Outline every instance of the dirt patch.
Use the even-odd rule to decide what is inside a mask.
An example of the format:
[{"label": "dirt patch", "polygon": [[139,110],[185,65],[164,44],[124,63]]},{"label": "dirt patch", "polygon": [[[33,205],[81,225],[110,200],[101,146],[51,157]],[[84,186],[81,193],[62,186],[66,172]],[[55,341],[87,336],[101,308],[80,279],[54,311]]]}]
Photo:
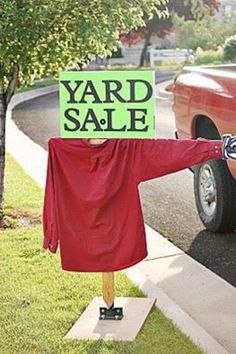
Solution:
[{"label": "dirt patch", "polygon": [[14,229],[20,227],[26,227],[38,225],[41,223],[41,214],[33,212],[26,210],[9,210],[5,211],[3,216],[0,220],[0,230],[10,229]]}]

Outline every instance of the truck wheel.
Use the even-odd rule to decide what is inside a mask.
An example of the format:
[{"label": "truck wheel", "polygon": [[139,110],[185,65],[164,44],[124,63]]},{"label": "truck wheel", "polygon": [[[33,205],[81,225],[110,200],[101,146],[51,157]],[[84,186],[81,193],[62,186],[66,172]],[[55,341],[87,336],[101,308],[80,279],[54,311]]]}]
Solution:
[{"label": "truck wheel", "polygon": [[214,232],[229,232],[236,229],[236,183],[229,171],[226,161],[220,160],[212,160],[200,165],[197,165],[194,171],[194,190],[196,206],[201,220],[206,228],[207,229]]}]

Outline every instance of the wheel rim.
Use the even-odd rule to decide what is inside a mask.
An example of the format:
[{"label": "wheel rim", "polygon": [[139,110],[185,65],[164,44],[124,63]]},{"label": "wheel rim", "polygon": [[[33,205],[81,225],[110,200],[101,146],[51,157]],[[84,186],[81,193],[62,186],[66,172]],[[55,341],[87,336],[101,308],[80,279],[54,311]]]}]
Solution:
[{"label": "wheel rim", "polygon": [[207,216],[211,216],[215,213],[217,202],[216,183],[213,172],[211,168],[208,164],[204,164],[201,168],[200,170],[199,177],[199,194],[200,200],[203,210]]}]

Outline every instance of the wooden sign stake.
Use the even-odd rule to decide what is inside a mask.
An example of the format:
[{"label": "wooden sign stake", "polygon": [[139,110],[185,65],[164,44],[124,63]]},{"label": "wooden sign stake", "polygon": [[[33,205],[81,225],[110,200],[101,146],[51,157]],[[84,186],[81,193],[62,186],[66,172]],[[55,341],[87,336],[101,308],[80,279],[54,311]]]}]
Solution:
[{"label": "wooden sign stake", "polygon": [[115,292],[114,287],[114,272],[103,272],[102,274],[103,290],[103,299],[107,306],[107,308],[105,307],[100,307],[100,314],[99,319],[106,320],[121,320],[123,317],[123,308],[121,307],[114,307]]},{"label": "wooden sign stake", "polygon": [[103,299],[106,304],[109,310],[114,304],[115,293],[114,290],[114,272],[106,272],[102,273],[103,291]]}]

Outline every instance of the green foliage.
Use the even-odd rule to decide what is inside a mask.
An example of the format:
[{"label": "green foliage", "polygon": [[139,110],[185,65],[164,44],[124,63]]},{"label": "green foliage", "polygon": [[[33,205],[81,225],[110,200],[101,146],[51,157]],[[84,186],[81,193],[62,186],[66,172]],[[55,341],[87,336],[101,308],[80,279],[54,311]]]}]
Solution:
[{"label": "green foliage", "polygon": [[213,6],[214,8],[214,1],[195,0],[185,0],[183,1],[185,6],[190,8],[191,13],[194,20],[196,21],[200,21],[205,18],[210,16],[211,10]]},{"label": "green foliage", "polygon": [[112,53],[111,58],[121,58],[123,57],[122,52],[122,50],[120,46],[118,44],[116,48]]},{"label": "green foliage", "polygon": [[[15,73],[19,70],[19,79],[20,85],[29,85],[34,79],[53,75],[57,76],[58,71],[72,66],[85,60],[91,60],[97,55],[104,56],[111,53],[116,46],[116,42],[121,32],[126,33],[132,28],[144,25],[143,16],[144,12],[150,16],[155,9],[156,0],[137,1],[133,0],[96,0],[92,1],[78,0],[42,0],[38,3],[33,0],[0,0],[0,77],[1,89],[7,88]],[[158,0],[160,4],[166,0]]]},{"label": "green foliage", "polygon": [[212,49],[216,49],[218,46],[223,44],[225,39],[225,28],[219,24],[216,23],[211,17],[207,17],[199,21],[195,21],[191,20],[190,21],[186,21],[182,18],[175,16],[175,28],[179,35],[179,44],[180,48],[190,48],[195,50],[199,47],[205,50]]},{"label": "green foliage", "polygon": [[219,23],[211,16],[207,15],[200,20],[189,20],[187,21],[182,17],[175,15],[173,17],[174,27],[176,31],[179,35],[179,46],[182,48],[190,48],[195,50],[199,47],[204,50],[213,49],[217,49],[218,46],[223,46],[224,43],[227,37],[234,35],[236,32],[236,16],[233,16],[228,22],[223,25]]},{"label": "green foliage", "polygon": [[223,50],[224,52],[223,56],[225,61],[235,62],[236,60],[236,35],[235,35],[226,39],[226,40],[224,44]]},{"label": "green foliage", "polygon": [[223,51],[222,47],[220,47],[216,50],[210,50],[204,51],[200,48],[198,48],[196,53],[197,55],[197,56],[194,62],[195,65],[201,65],[210,64],[214,65],[221,64],[222,62],[223,55]]}]

